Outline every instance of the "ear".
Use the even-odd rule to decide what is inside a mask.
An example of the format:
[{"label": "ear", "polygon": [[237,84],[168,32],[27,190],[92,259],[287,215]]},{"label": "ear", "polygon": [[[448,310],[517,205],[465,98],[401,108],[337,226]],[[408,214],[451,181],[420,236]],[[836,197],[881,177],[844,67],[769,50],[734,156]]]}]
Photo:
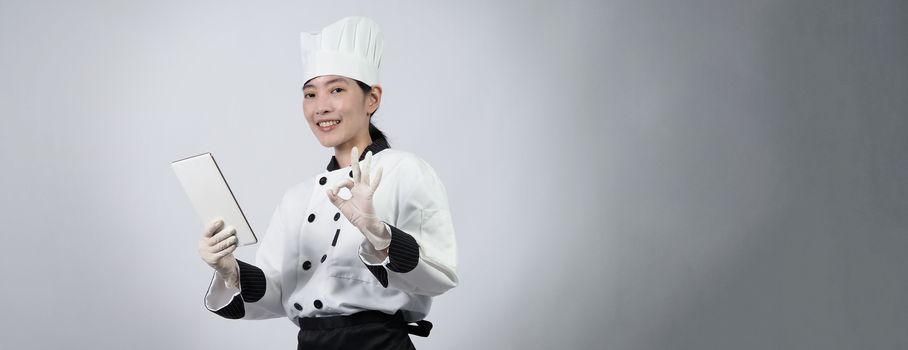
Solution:
[{"label": "ear", "polygon": [[377,109],[380,104],[381,100],[382,93],[382,89],[381,85],[377,84],[372,86],[372,88],[369,93],[366,97],[367,106],[366,107],[370,115],[374,113]]}]

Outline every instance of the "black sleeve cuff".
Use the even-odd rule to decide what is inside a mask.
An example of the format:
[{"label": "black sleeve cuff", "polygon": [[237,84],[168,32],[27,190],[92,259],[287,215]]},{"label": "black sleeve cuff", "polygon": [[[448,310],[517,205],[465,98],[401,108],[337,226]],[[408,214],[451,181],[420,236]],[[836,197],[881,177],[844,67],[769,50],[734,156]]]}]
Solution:
[{"label": "black sleeve cuff", "polygon": [[225,318],[232,319],[242,319],[245,315],[245,311],[244,302],[255,302],[259,300],[264,296],[266,288],[265,276],[263,272],[260,268],[237,259],[239,270],[240,287],[241,291],[239,295],[234,296],[229,304],[217,310],[213,310],[214,313]]},{"label": "black sleeve cuff", "polygon": [[405,273],[414,269],[417,265],[419,261],[419,245],[411,235],[389,224],[392,238],[390,243],[388,255],[389,255],[389,262],[387,266],[392,272]]},{"label": "black sleeve cuff", "polygon": [[228,305],[218,310],[212,311],[216,314],[225,318],[230,319],[240,319],[244,317],[245,311],[242,298],[237,294]]},{"label": "black sleeve cuff", "polygon": [[[392,238],[389,247],[389,262],[387,266],[390,270],[400,273],[405,273],[411,271],[417,266],[419,259],[419,246],[415,239],[409,234],[389,224],[391,231]],[[388,273],[384,266],[376,265],[370,265],[363,262],[368,270],[373,274],[383,287],[387,288],[388,284]]]},{"label": "black sleeve cuff", "polygon": [[264,273],[260,268],[237,259],[240,273],[239,276],[242,301],[249,302],[255,302],[259,300],[264,296],[266,289],[266,282]]},{"label": "black sleeve cuff", "polygon": [[373,274],[383,287],[387,288],[388,284],[388,276],[387,272],[384,267],[379,265],[375,266],[366,264],[367,269]]}]

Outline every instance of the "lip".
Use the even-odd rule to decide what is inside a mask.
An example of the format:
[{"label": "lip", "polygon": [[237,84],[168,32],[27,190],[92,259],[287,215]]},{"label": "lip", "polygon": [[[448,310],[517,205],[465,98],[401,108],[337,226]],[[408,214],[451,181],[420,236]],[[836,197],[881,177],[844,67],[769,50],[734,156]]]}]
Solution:
[{"label": "lip", "polygon": [[320,122],[316,122],[316,126],[323,132],[329,132],[333,130],[339,126],[342,122],[343,121],[338,120],[338,123],[327,127],[322,127],[317,124]]}]

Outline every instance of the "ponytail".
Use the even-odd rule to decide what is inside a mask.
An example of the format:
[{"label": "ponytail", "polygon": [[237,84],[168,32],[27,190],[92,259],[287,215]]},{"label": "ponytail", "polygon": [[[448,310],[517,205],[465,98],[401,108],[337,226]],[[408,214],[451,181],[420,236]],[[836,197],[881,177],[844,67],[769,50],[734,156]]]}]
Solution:
[{"label": "ponytail", "polygon": [[382,131],[380,130],[370,121],[369,126],[369,133],[372,140],[382,139],[386,139],[386,137]]}]

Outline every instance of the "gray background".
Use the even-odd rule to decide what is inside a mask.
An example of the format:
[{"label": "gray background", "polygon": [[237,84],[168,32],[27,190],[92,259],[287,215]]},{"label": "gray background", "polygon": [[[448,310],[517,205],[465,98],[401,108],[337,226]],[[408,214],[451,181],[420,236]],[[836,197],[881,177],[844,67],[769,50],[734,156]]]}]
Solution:
[{"label": "gray background", "polygon": [[[435,167],[448,189],[458,239],[460,286],[437,298],[429,318],[437,325],[431,337],[413,339],[423,349],[908,349],[908,116],[908,3],[903,1],[773,0],[439,2],[405,1],[348,3],[219,1],[5,1],[0,2],[0,136],[2,219],[0,348],[212,349],[295,348],[296,329],[288,320],[238,321],[222,319],[204,309],[202,299],[212,271],[197,256],[196,243],[202,227],[168,164],[174,159],[213,151],[254,227],[261,233],[285,189],[324,168],[334,151],[320,146],[302,119],[298,32],[315,30],[346,15],[370,15],[385,29],[384,98],[375,123],[389,134],[392,147],[415,152]],[[256,248],[244,247],[237,257],[252,260]]]}]

